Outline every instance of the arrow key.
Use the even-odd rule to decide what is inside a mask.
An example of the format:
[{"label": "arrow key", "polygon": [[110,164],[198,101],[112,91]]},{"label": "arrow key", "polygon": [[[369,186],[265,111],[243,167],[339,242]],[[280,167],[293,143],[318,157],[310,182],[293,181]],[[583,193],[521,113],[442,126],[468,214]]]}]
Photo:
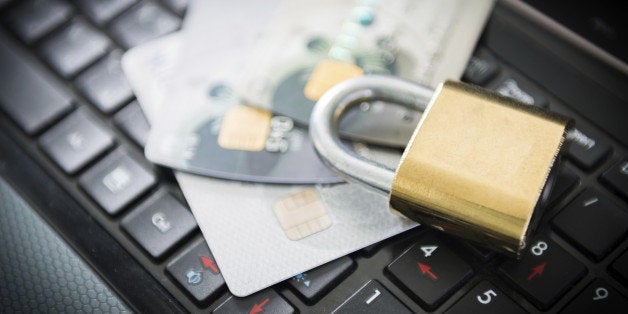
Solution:
[{"label": "arrow key", "polygon": [[272,289],[267,289],[246,297],[239,297],[231,296],[216,308],[212,313],[247,313],[251,314],[266,313],[294,313],[295,311],[293,307]]},{"label": "arrow key", "polygon": [[418,239],[417,243],[403,253],[387,266],[388,274],[392,275],[392,279],[414,299],[428,309],[433,309],[442,303],[472,276],[473,272],[470,266],[449,249],[439,238],[430,233]]},{"label": "arrow key", "polygon": [[555,242],[551,240],[546,236],[542,236],[532,240],[524,252],[521,260],[510,259],[500,266],[499,271],[507,278],[517,286],[522,293],[526,295],[529,300],[542,310],[548,309],[555,302],[586,273],[586,268],[572,256],[564,250]]}]

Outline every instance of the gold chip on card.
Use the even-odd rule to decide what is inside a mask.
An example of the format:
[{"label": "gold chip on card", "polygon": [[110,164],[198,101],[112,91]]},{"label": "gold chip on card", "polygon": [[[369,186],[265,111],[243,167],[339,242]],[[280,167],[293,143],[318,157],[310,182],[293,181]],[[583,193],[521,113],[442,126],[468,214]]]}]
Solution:
[{"label": "gold chip on card", "polygon": [[266,111],[245,106],[235,106],[229,110],[224,114],[218,138],[218,143],[222,148],[227,149],[251,151],[260,151],[264,149],[270,130],[271,113]]},{"label": "gold chip on card", "polygon": [[313,71],[304,89],[304,95],[309,99],[316,102],[325,92],[338,83],[353,77],[361,76],[363,74],[363,70],[359,67],[353,64],[345,62],[327,59],[320,62]]},{"label": "gold chip on card", "polygon": [[273,204],[273,209],[278,220],[287,237],[292,240],[298,240],[326,229],[332,225],[332,221],[327,213],[324,205],[315,188],[309,188],[301,191],[278,200]]}]

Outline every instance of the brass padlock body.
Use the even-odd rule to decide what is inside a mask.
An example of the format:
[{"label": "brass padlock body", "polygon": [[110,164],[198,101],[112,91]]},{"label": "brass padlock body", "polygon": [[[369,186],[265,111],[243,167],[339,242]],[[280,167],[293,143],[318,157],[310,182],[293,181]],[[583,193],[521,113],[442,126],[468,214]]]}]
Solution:
[{"label": "brass padlock body", "polygon": [[572,122],[568,118],[509,99],[466,84],[449,81],[439,86],[429,104],[403,155],[392,185],[390,196],[391,210],[430,226],[494,248],[499,247],[518,256],[524,246],[534,213],[551,171],[555,164],[566,133]]}]

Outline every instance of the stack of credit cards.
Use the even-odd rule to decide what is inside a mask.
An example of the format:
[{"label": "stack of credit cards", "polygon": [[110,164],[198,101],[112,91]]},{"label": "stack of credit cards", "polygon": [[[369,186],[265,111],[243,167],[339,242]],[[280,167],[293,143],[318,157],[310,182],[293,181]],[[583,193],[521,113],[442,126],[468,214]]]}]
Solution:
[{"label": "stack of credit cards", "polygon": [[[308,135],[309,115],[318,98],[336,83],[355,76],[373,74],[395,75],[434,87],[445,79],[460,79],[493,3],[489,0],[469,2],[462,0],[432,1],[319,0],[221,1],[198,0],[190,3],[182,31],[132,49],[123,56],[123,68],[140,104],[151,124],[151,132],[145,151],[147,158],[155,163],[172,168],[230,291],[237,296],[245,296],[416,226],[414,222],[389,213],[386,195],[373,192],[359,184],[347,183],[327,168],[318,157]],[[360,104],[341,121],[340,131],[347,145],[363,156],[395,168],[421,114],[379,101]]]}]

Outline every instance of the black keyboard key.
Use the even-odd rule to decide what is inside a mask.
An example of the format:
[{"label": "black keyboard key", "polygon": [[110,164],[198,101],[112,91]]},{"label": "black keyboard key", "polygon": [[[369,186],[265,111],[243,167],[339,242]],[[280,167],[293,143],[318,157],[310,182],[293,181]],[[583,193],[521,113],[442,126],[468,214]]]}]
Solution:
[{"label": "black keyboard key", "polygon": [[628,250],[626,251],[625,251],[615,260],[611,266],[611,270],[622,280],[625,282],[628,282]]},{"label": "black keyboard key", "polygon": [[598,190],[590,189],[580,195],[575,199],[553,219],[554,226],[563,234],[575,243],[575,245],[584,250],[596,260],[600,260],[604,257],[625,237],[628,232],[628,211],[621,208],[610,199],[601,194]]},{"label": "black keyboard key", "polygon": [[345,256],[306,272],[297,275],[288,281],[293,288],[297,291],[299,295],[309,303],[313,303],[319,300],[342,280],[346,277],[353,267],[354,263],[352,259],[346,256]]},{"label": "black keyboard key", "polygon": [[120,148],[107,156],[91,168],[86,171],[79,179],[80,186],[108,213],[112,215],[118,213],[127,205],[145,192],[156,183],[156,177],[150,170],[140,164]]},{"label": "black keyboard key", "polygon": [[515,302],[497,288],[491,283],[487,281],[482,281],[471,290],[460,300],[444,313],[450,314],[461,313],[484,313],[488,314],[493,313],[497,314],[506,313],[512,314],[519,313],[527,313],[521,308]]},{"label": "black keyboard key", "polygon": [[570,140],[566,155],[580,167],[586,170],[590,170],[596,167],[611,152],[611,147],[609,143],[600,136],[593,137],[588,134],[586,134],[578,129],[575,129],[568,137]]},{"label": "black keyboard key", "polygon": [[130,104],[118,112],[114,117],[115,121],[130,138],[142,147],[145,147],[150,130],[150,126],[138,103],[134,101],[134,102]]},{"label": "black keyboard key", "polygon": [[548,205],[554,204],[562,199],[572,190],[578,185],[580,180],[578,176],[574,172],[568,168],[563,166],[559,170],[553,187],[550,195]]},{"label": "black keyboard key", "polygon": [[484,51],[479,51],[476,55],[472,56],[468,63],[463,75],[463,80],[476,85],[484,86],[492,79],[497,75],[500,69],[499,65],[495,59],[489,55]]},{"label": "black keyboard key", "polygon": [[71,6],[64,1],[56,0],[29,0],[23,1],[9,11],[5,17],[6,21],[9,25],[23,41],[30,44],[39,39],[66,21],[70,16],[72,12]]},{"label": "black keyboard key", "polygon": [[603,313],[607,314],[616,313],[625,313],[628,308],[628,300],[617,291],[601,279],[597,279],[590,284],[562,310],[559,313]]},{"label": "black keyboard key", "polygon": [[27,134],[35,134],[71,108],[71,96],[52,75],[32,59],[26,56],[26,52],[16,47],[10,40],[0,33],[0,76],[0,106]]},{"label": "black keyboard key", "polygon": [[445,243],[431,233],[419,238],[414,245],[403,253],[386,267],[389,272],[413,298],[431,310],[438,306],[468,279],[472,276],[473,271],[469,265],[450,250]]},{"label": "black keyboard key", "polygon": [[87,66],[106,53],[106,51],[110,43],[108,38],[81,19],[75,19],[71,23],[58,33],[47,39],[42,44],[41,49],[43,56],[62,76],[67,77],[73,76]]},{"label": "black keyboard key", "polygon": [[266,313],[293,313],[295,312],[294,308],[272,289],[266,289],[252,295],[242,298],[231,296],[216,308],[212,313],[247,313],[251,314]]},{"label": "black keyboard key", "polygon": [[136,0],[105,0],[107,1],[99,0],[81,0],[76,2],[87,14],[92,20],[98,24],[104,24],[113,18],[132,5]]},{"label": "black keyboard key", "polygon": [[121,224],[124,230],[128,233],[155,259],[160,259],[177,244],[190,235],[193,230],[197,227],[196,221],[190,211],[172,196],[164,190],[161,190],[145,201],[123,218]]},{"label": "black keyboard key", "polygon": [[516,285],[519,290],[533,303],[538,307],[543,310],[547,309],[554,303],[580,279],[586,272],[586,268],[573,257],[564,250],[556,243],[545,236],[541,236],[531,241],[528,245],[521,260],[510,259],[500,266],[499,271],[507,278]]},{"label": "black keyboard key", "polygon": [[225,290],[225,283],[215,260],[208,247],[206,242],[201,238],[180,254],[168,264],[167,269],[168,273],[177,280],[178,283],[199,303],[203,303],[211,299],[216,298],[219,293]]},{"label": "black keyboard key", "polygon": [[484,262],[486,262],[490,260],[495,254],[495,252],[487,248],[479,246],[476,245],[471,243],[466,243],[467,247],[477,256]]},{"label": "black keyboard key", "polygon": [[602,181],[606,184],[612,189],[619,193],[623,197],[628,199],[628,159],[623,159],[604,172],[601,177]]},{"label": "black keyboard key", "polygon": [[491,89],[504,96],[510,97],[526,104],[546,108],[550,105],[546,97],[541,94],[538,90],[514,75],[507,75],[494,85]]},{"label": "black keyboard key", "polygon": [[110,113],[125,103],[133,97],[133,93],[120,66],[120,53],[115,51],[91,67],[77,78],[76,83],[78,87],[87,97],[93,103],[104,113]]},{"label": "black keyboard key", "polygon": [[371,280],[363,286],[331,313],[412,313],[411,311],[376,280]]},{"label": "black keyboard key", "polygon": [[126,12],[112,23],[111,30],[113,35],[124,47],[129,48],[151,40],[174,31],[178,29],[180,25],[180,19],[175,15],[163,9],[154,3],[148,2],[144,2]]},{"label": "black keyboard key", "polygon": [[48,131],[39,139],[39,143],[43,150],[68,174],[73,174],[82,168],[114,144],[113,136],[109,133],[101,123],[96,120],[90,113],[82,109],[80,109],[71,114]]},{"label": "black keyboard key", "polygon": [[165,0],[166,5],[179,14],[184,15],[182,14],[186,11],[189,1],[187,0]]}]

